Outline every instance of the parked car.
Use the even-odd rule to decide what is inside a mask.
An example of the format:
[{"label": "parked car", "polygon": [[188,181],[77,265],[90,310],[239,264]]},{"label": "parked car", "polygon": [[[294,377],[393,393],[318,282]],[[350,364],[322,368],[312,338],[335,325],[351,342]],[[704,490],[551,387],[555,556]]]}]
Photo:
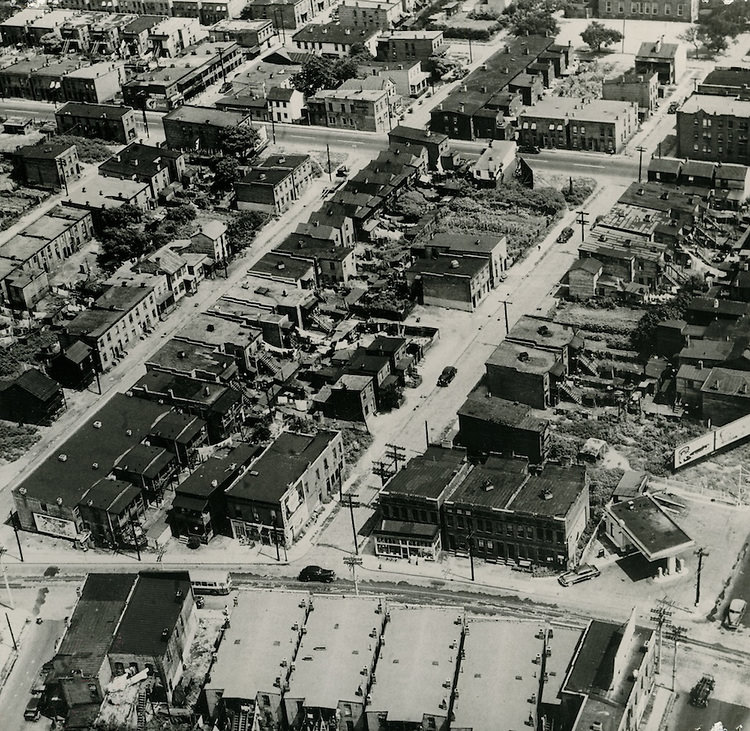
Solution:
[{"label": "parked car", "polygon": [[710,696],[714,690],[715,684],[714,677],[706,673],[691,690],[690,695],[690,703],[695,706],[701,708],[707,707]]},{"label": "parked car", "polygon": [[336,172],[336,176],[339,177],[345,177],[347,176],[349,171],[347,167],[342,165]]},{"label": "parked car", "polygon": [[738,629],[741,623],[747,608],[747,603],[744,599],[735,598],[730,603],[727,612],[725,620],[726,627],[729,629]]},{"label": "parked car", "polygon": [[672,101],[669,105],[668,109],[668,113],[671,114],[675,114],[678,110],[680,107],[680,102],[676,101]]},{"label": "parked car", "polygon": [[41,714],[40,704],[41,706],[41,697],[34,695],[29,700],[24,711],[24,719],[28,721],[34,721],[38,720]]},{"label": "parked car", "polygon": [[447,387],[454,379],[457,373],[457,369],[453,366],[446,366],[442,371],[437,383],[438,386],[443,387]]},{"label": "parked car", "polygon": [[600,571],[596,566],[588,564],[582,564],[576,569],[565,573],[558,577],[558,582],[564,587],[583,582],[597,577],[600,575]]},{"label": "parked car", "polygon": [[565,227],[560,233],[557,238],[557,243],[564,243],[568,241],[572,237],[574,233],[573,229],[570,227]]},{"label": "parked car", "polygon": [[201,595],[199,595],[195,597],[195,604],[197,609],[201,609],[204,608],[205,604],[205,597]]},{"label": "parked car", "polygon": [[540,147],[533,145],[523,145],[519,146],[518,150],[520,153],[531,154],[540,154]]},{"label": "parked car", "polygon": [[334,581],[336,576],[333,570],[323,568],[313,565],[303,568],[298,577],[298,580],[304,582],[312,582],[330,583]]}]

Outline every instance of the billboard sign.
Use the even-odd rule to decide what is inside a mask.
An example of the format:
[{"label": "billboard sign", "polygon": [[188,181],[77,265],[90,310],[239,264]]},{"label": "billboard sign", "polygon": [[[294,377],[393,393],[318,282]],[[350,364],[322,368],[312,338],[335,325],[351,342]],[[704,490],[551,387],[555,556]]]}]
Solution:
[{"label": "billboard sign", "polygon": [[711,431],[690,441],[677,446],[674,453],[674,468],[677,469],[689,463],[706,456],[714,451],[715,432]]},{"label": "billboard sign", "polygon": [[74,540],[79,536],[74,522],[69,520],[41,514],[33,513],[33,518],[37,529],[40,533],[44,533],[62,537],[67,539]]},{"label": "billboard sign", "polygon": [[715,449],[717,450],[746,437],[750,434],[750,414],[720,427],[715,430]]}]

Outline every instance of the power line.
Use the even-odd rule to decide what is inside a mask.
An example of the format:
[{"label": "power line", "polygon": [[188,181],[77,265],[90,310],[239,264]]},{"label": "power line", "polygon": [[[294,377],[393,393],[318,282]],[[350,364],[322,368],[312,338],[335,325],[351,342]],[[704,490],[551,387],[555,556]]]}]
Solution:
[{"label": "power line", "polygon": [[584,242],[585,240],[585,227],[588,223],[589,214],[584,211],[577,211],[576,216],[576,221],[581,227],[581,241]]},{"label": "power line", "polygon": [[656,624],[657,630],[658,653],[657,656],[657,674],[660,674],[662,654],[662,645],[664,629],[672,626],[671,617],[674,613],[673,609],[673,605],[666,597],[658,601],[655,607],[650,610],[651,620]]},{"label": "power line", "polygon": [[392,460],[394,471],[397,473],[399,469],[399,462],[406,462],[405,448],[396,444],[386,443],[386,456]]},{"label": "power line", "polygon": [[680,626],[671,625],[668,630],[668,638],[674,641],[674,645],[672,675],[672,692],[675,692],[675,683],[677,659],[677,655],[678,643],[684,641],[687,636],[687,628]]}]

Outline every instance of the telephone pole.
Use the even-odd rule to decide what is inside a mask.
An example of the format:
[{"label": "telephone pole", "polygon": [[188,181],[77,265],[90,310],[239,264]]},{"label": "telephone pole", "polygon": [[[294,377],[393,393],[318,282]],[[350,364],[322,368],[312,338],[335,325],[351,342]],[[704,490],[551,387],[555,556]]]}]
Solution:
[{"label": "telephone pole", "polygon": [[576,212],[576,222],[580,225],[581,229],[581,239],[583,243],[585,240],[585,227],[588,223],[589,214],[586,212],[581,210]]},{"label": "telephone pole", "polygon": [[642,179],[642,168],[643,154],[647,149],[640,145],[635,148],[639,155],[638,181],[640,183]]},{"label": "telephone pole", "polygon": [[509,326],[508,309],[508,305],[511,304],[508,300],[503,299],[501,301],[503,305],[504,311],[504,316],[506,335],[509,333]]},{"label": "telephone pole", "polygon": [[355,595],[359,596],[358,582],[357,575],[357,566],[362,565],[362,557],[358,556],[346,556],[343,560],[345,564],[349,566],[351,570],[355,589]]},{"label": "telephone pole", "polygon": [[388,443],[386,445],[387,455],[392,461],[395,473],[397,473],[399,469],[399,462],[406,462],[405,452],[405,448],[394,444]]},{"label": "telephone pole", "polygon": [[662,645],[664,629],[671,626],[671,617],[673,614],[673,605],[665,597],[659,601],[655,607],[651,609],[650,613],[651,619],[656,625],[657,631],[657,641],[658,645],[657,660],[657,674],[660,674],[662,655]]},{"label": "telephone pole", "polygon": [[[391,465],[384,461],[374,461],[373,466],[372,473],[380,477],[381,481],[381,487],[385,485],[389,478],[394,475]],[[343,496],[341,498],[343,502]]]},{"label": "telephone pole", "polygon": [[353,535],[353,539],[355,552],[355,555],[359,555],[357,535],[356,527],[353,509],[354,505],[353,501],[358,498],[358,494],[347,493],[345,496],[346,500],[350,513],[351,523]]},{"label": "telephone pole", "polygon": [[331,167],[330,148],[328,142],[326,145],[327,162],[329,182],[332,182],[332,171]]},{"label": "telephone pole", "polygon": [[675,692],[675,681],[676,675],[677,655],[678,643],[686,639],[687,633],[687,628],[680,626],[670,626],[669,631],[669,639],[672,639],[674,643],[672,676],[672,692]]},{"label": "telephone pole", "polygon": [[701,589],[701,576],[703,565],[703,561],[704,557],[708,557],[710,554],[703,549],[701,546],[695,553],[698,557],[698,565],[696,573],[696,587],[695,606],[698,607],[700,601]]}]

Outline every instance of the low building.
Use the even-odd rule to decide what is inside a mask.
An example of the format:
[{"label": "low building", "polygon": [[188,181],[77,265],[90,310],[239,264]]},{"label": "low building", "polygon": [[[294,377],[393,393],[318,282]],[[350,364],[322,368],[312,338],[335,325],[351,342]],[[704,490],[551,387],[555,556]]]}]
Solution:
[{"label": "low building", "polygon": [[508,269],[507,244],[507,237],[488,234],[477,234],[438,233],[427,239],[419,240],[411,245],[411,253],[418,258],[432,258],[457,256],[484,259],[490,263],[490,283],[493,288],[499,285],[504,272]]},{"label": "low building", "polygon": [[367,598],[338,598],[318,595],[314,600],[314,610],[309,615],[305,626],[306,630],[298,651],[299,659],[289,677],[288,686],[283,702],[290,730],[303,729],[308,718],[334,731],[363,731],[366,727],[365,705],[371,689],[380,639],[384,631],[386,614],[382,600]]},{"label": "low building", "polygon": [[246,49],[252,54],[257,55],[271,48],[277,38],[275,29],[272,21],[267,19],[251,20],[233,19],[220,20],[209,28],[209,33],[212,41],[231,41],[236,43],[242,48]]},{"label": "low building", "polygon": [[50,425],[66,407],[65,397],[59,384],[35,368],[30,368],[10,382],[4,382],[0,388],[0,419],[25,424]]},{"label": "low building", "polygon": [[165,690],[168,700],[172,699],[172,692],[180,681],[198,623],[189,572],[141,572],[114,633],[108,656],[112,675],[121,675],[127,672],[137,673],[146,670],[159,679]]},{"label": "low building", "polygon": [[[460,660],[459,656],[464,627],[462,622],[456,622],[455,610],[409,607],[395,607],[390,610],[385,643],[381,648],[377,669],[377,682],[372,688],[366,711],[368,729],[383,731],[410,726],[447,731],[450,714],[449,703]],[[414,683],[414,678],[419,678],[419,684]]]},{"label": "low building", "polygon": [[376,413],[375,389],[373,377],[369,375],[345,374],[338,378],[330,387],[326,386],[315,396],[314,400],[323,414],[327,418],[345,421],[365,422]]},{"label": "low building", "polygon": [[598,0],[596,16],[600,18],[622,20],[627,19],[652,21],[692,23],[698,20],[700,3],[696,0],[685,0],[679,3],[672,0],[660,0],[656,2],[642,3],[628,3],[623,0]]},{"label": "low building", "polygon": [[316,510],[338,492],[343,476],[344,455],[341,432],[323,431],[314,436],[284,431],[270,444],[250,467],[225,493],[233,537],[245,541],[260,541],[265,544],[280,546],[291,546]]},{"label": "low building", "polygon": [[388,132],[390,148],[402,149],[413,145],[425,148],[428,154],[428,164],[431,169],[436,169],[441,166],[441,159],[448,155],[450,147],[449,140],[447,135],[426,130],[399,125]]},{"label": "low building", "polygon": [[296,89],[277,86],[273,86],[267,93],[265,98],[270,119],[276,122],[285,123],[300,122],[303,117],[303,112],[305,105],[304,95]]},{"label": "low building", "polygon": [[471,168],[472,177],[477,184],[495,187],[510,180],[514,179],[517,167],[515,142],[497,141],[483,151]]},{"label": "low building", "polygon": [[165,115],[162,120],[167,147],[177,150],[202,150],[209,152],[221,150],[223,136],[226,132],[235,128],[253,127],[250,115],[243,112],[220,111],[213,108],[187,105],[183,105]]},{"label": "low building", "polygon": [[113,628],[117,625],[127,604],[137,578],[135,573],[88,573],[86,577],[59,646],[51,662],[52,668],[46,679],[47,688],[58,693],[70,710],[89,703],[101,704],[113,675],[108,661],[107,654],[112,641]]},{"label": "low building", "polygon": [[172,183],[181,181],[185,170],[185,155],[179,151],[133,142],[115,155],[99,165],[99,174],[105,177],[117,178],[123,180],[129,179],[149,185],[152,197],[156,199],[160,193]]},{"label": "low building", "polygon": [[47,144],[24,146],[12,153],[13,170],[14,177],[24,184],[44,188],[57,189],[79,178],[81,170],[76,145],[67,143],[47,143]]},{"label": "low building", "polygon": [[575,563],[577,542],[587,525],[589,516],[589,494],[586,468],[582,466],[565,467],[548,463],[539,473],[529,474],[526,461],[489,457],[484,464],[476,466],[446,499],[443,509],[447,549],[461,553],[471,551],[475,558],[524,565],[536,564],[564,568]]},{"label": "low building", "polygon": [[407,281],[416,299],[422,304],[463,310],[472,312],[480,305],[491,289],[489,260],[465,256],[441,256],[436,258],[416,260],[410,269],[406,271]]},{"label": "low building", "polygon": [[704,420],[708,420],[713,426],[721,426],[740,418],[750,413],[750,372],[720,367],[713,367],[700,388],[702,416]]},{"label": "low building", "polygon": [[[259,592],[242,592],[232,612],[204,690],[210,719],[226,716],[232,724],[236,718],[252,716],[259,720],[260,728],[264,729],[284,723],[283,692],[296,661],[308,616],[312,608],[312,599],[301,592]],[[248,648],[253,648],[252,661],[248,657]]]},{"label": "low building", "polygon": [[342,24],[330,22],[326,24],[309,24],[298,31],[292,36],[292,46],[295,51],[302,52],[316,52],[321,55],[332,57],[346,58],[352,55],[352,47],[362,45],[374,56],[377,50],[378,32],[376,28],[361,28],[349,27]]},{"label": "low building", "polygon": [[196,17],[171,17],[169,18],[161,18],[159,23],[153,26],[149,31],[148,36],[153,55],[156,59],[167,58],[176,58],[188,49],[207,39],[208,33]]},{"label": "low building", "polygon": [[370,77],[388,78],[394,83],[397,94],[402,97],[417,98],[427,91],[430,76],[429,72],[422,70],[420,60],[399,62],[369,61],[358,66],[358,74]]},{"label": "low building", "polygon": [[112,99],[120,92],[121,86],[125,79],[124,67],[121,63],[101,62],[72,71],[64,76],[62,80],[62,94],[65,101],[98,104],[105,103]]},{"label": "low building", "polygon": [[345,89],[322,89],[308,99],[307,103],[310,123],[321,126],[377,132],[389,132],[394,122],[388,89]]},{"label": "low building", "polygon": [[[551,711],[544,722],[556,725],[564,718],[574,718],[573,731],[583,731],[598,723],[605,723],[612,729],[640,727],[655,684],[657,645],[654,630],[635,624],[635,612],[632,612],[626,623],[620,624],[592,620],[586,629],[569,666],[561,670],[562,681],[558,695],[559,700],[555,707],[550,703],[545,710]],[[555,627],[555,640],[559,630]]]},{"label": "low building", "polygon": [[653,182],[668,183],[675,184],[679,181],[683,164],[683,160],[675,158],[659,157],[654,157],[649,161],[648,170],[648,181]]},{"label": "low building", "polygon": [[536,416],[528,406],[512,401],[491,396],[480,391],[471,393],[458,412],[459,432],[455,441],[465,448],[469,455],[500,454],[510,457],[526,457],[532,465],[542,463],[549,454],[551,437],[549,426],[549,421]]},{"label": "low building", "polygon": [[587,257],[585,258],[579,258],[571,267],[568,272],[568,290],[570,297],[583,300],[590,299],[600,294],[599,280],[600,280],[604,271],[604,265],[594,257]]},{"label": "low building", "polygon": [[750,164],[750,139],[748,132],[750,113],[750,100],[728,99],[724,97],[711,95],[694,94],[685,101],[677,112],[677,128],[678,156],[696,161],[702,160],[712,162]]},{"label": "low building", "polygon": [[251,0],[245,7],[244,15],[250,19],[267,19],[272,21],[276,30],[295,30],[307,24],[318,11],[317,2],[314,10],[312,0]]},{"label": "low building", "polygon": [[81,517],[91,533],[92,540],[95,545],[116,549],[142,545],[144,538],[140,524],[145,512],[146,503],[141,489],[128,480],[116,479],[100,479],[84,494],[80,507]]},{"label": "low building", "polygon": [[606,537],[623,553],[630,553],[636,549],[649,563],[655,564],[654,575],[658,567],[673,575],[677,570],[677,557],[694,547],[695,543],[651,495],[644,495],[630,500],[607,504],[604,511],[604,529]]},{"label": "low building", "polygon": [[635,59],[635,74],[649,74],[657,73],[659,84],[670,85],[679,83],[687,69],[687,56],[685,46],[679,43],[665,43],[661,38],[654,42],[646,41],[642,42]]},{"label": "low building", "polygon": [[426,61],[432,56],[444,54],[446,48],[443,30],[389,30],[381,33],[377,39],[377,59],[391,62],[419,60]]},{"label": "low building", "polygon": [[[66,347],[77,341],[81,341],[92,349],[96,368],[100,371],[106,371],[118,362],[130,347],[158,323],[157,302],[157,285],[147,285],[145,278],[142,286],[119,286],[111,287],[94,302],[92,309],[84,311],[66,324],[61,335],[61,342]],[[166,279],[163,285],[166,294]]]},{"label": "low building", "polygon": [[75,102],[68,102],[54,112],[58,131],[62,135],[68,134],[84,137],[97,138],[126,145],[137,137],[135,112],[131,107],[99,104],[91,104]]},{"label": "low building", "polygon": [[9,17],[3,20],[0,24],[0,35],[4,46],[8,46],[27,45],[30,37],[29,33],[31,24],[35,21],[41,19],[45,13],[45,9],[39,8],[23,8]]},{"label": "low building", "polygon": [[202,543],[207,543],[217,535],[231,535],[224,492],[245,471],[257,452],[259,448],[240,443],[224,456],[213,456],[202,462],[195,471],[175,487],[175,495],[167,518],[173,537],[198,538]]},{"label": "low building", "polygon": [[318,287],[339,284],[347,284],[357,273],[353,247],[339,246],[328,243],[300,234],[292,234],[273,250],[277,254],[304,261],[310,262],[314,265],[316,283]]},{"label": "low building", "polygon": [[229,385],[238,375],[238,367],[234,355],[223,353],[213,346],[198,345],[173,338],[169,340],[145,362],[147,371],[159,371],[177,376],[196,379],[225,385]]},{"label": "low building", "polygon": [[342,26],[358,29],[363,28],[367,29],[388,30],[398,25],[402,20],[404,12],[404,4],[399,0],[344,0],[338,5],[339,21]]},{"label": "low building", "polygon": [[530,108],[524,110],[519,117],[519,143],[528,146],[585,150],[619,152],[638,128],[638,106],[631,102],[596,100],[583,100],[560,97],[551,97],[540,101]]},{"label": "low building", "polygon": [[91,212],[95,229],[100,232],[102,225],[101,211],[115,209],[125,205],[130,205],[144,212],[151,210],[157,205],[149,184],[127,179],[117,179],[100,176],[93,180],[93,186],[84,186],[69,192],[66,205],[73,208],[84,209]]},{"label": "low building", "polygon": [[443,547],[442,524],[442,508],[445,501],[471,468],[463,451],[430,446],[424,454],[413,458],[386,483],[380,493],[380,508],[382,519],[373,532],[375,553],[379,556],[394,556],[400,558],[418,558],[437,559]]},{"label": "low building", "polygon": [[312,158],[308,155],[272,155],[255,165],[235,187],[238,209],[243,210],[257,210],[273,214],[280,214],[294,203],[313,180]]},{"label": "low building", "polygon": [[649,73],[628,72],[611,79],[605,79],[602,83],[602,98],[606,100],[630,102],[638,105],[639,120],[646,120],[655,112],[658,104],[659,77],[657,71]]},{"label": "low building", "polygon": [[731,67],[724,67],[718,66],[709,72],[703,80],[698,83],[696,90],[698,94],[709,94],[739,98],[747,98],[750,85],[750,69],[741,66]]}]

